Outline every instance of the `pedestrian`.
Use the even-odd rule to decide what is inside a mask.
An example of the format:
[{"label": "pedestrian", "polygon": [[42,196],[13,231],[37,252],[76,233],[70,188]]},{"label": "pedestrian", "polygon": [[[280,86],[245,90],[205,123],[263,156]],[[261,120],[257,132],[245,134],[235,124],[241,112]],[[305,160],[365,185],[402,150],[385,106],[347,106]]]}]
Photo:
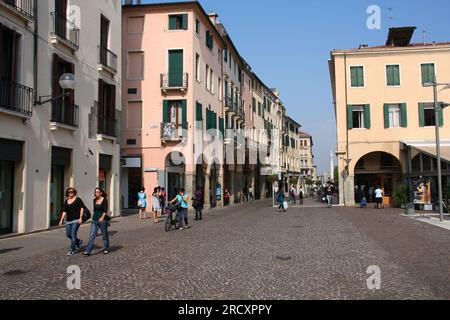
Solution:
[{"label": "pedestrian", "polygon": [[253,188],[251,185],[249,189],[248,188],[248,193],[249,201],[251,204],[254,200],[254,193]]},{"label": "pedestrian", "polygon": [[243,195],[243,202],[248,202],[248,191],[247,187],[244,187],[242,191]]},{"label": "pedestrian", "polygon": [[196,215],[195,221],[202,220],[203,202],[203,195],[202,191],[200,187],[197,187],[194,195],[193,202],[193,207],[195,210],[195,217]]},{"label": "pedestrian", "polygon": [[294,206],[296,204],[296,200],[295,189],[294,185],[292,185],[290,191],[289,190],[291,201],[291,202]]},{"label": "pedestrian", "polygon": [[374,192],[376,201],[376,207],[377,209],[381,209],[383,204],[383,198],[384,194],[382,189],[378,186],[377,186]]},{"label": "pedestrian", "polygon": [[279,204],[278,210],[276,211],[280,212],[281,211],[286,212],[285,203],[285,194],[283,190],[284,189],[280,189],[277,196],[277,200]]},{"label": "pedestrian", "polygon": [[332,185],[330,184],[329,183],[326,189],[326,196],[327,198],[328,208],[332,208],[333,202],[334,189]]},{"label": "pedestrian", "polygon": [[95,197],[93,201],[94,211],[92,219],[89,242],[83,255],[88,258],[91,255],[98,231],[100,229],[102,234],[104,247],[103,250],[103,254],[109,254],[110,246],[109,239],[108,228],[110,224],[110,218],[108,214],[108,204],[107,195],[104,190],[100,188],[95,188]]},{"label": "pedestrian", "polygon": [[170,203],[171,205],[175,203],[179,204],[179,222],[181,226],[179,230],[189,229],[189,225],[185,222],[188,222],[188,217],[187,219],[188,213],[188,203],[189,197],[186,193],[184,189],[180,189],[179,193]]},{"label": "pedestrian", "polygon": [[165,214],[166,203],[167,199],[167,195],[166,191],[164,187],[162,187],[160,191],[160,197],[159,195],[160,200],[161,212],[163,214]]},{"label": "pedestrian", "polygon": [[158,219],[158,215],[161,211],[160,196],[160,189],[155,187],[152,196],[152,207],[153,217],[153,221],[156,225],[159,221]]},{"label": "pedestrian", "polygon": [[83,202],[77,195],[77,190],[73,188],[68,188],[65,193],[66,199],[63,205],[62,215],[60,220],[59,225],[62,226],[66,217],[66,236],[71,242],[69,251],[67,253],[68,256],[72,256],[78,253],[81,248],[82,244],[82,240],[78,239],[77,235],[79,228],[83,223],[83,215],[85,206]]},{"label": "pedestrian", "polygon": [[231,196],[227,189],[225,189],[224,192],[224,206],[228,206],[230,203]]},{"label": "pedestrian", "polygon": [[304,191],[302,186],[301,186],[298,192],[300,205],[303,205],[304,203]]},{"label": "pedestrian", "polygon": [[147,199],[147,195],[145,191],[145,190],[144,186],[138,194],[138,200],[139,216],[141,220],[145,220],[147,217],[146,218]]}]

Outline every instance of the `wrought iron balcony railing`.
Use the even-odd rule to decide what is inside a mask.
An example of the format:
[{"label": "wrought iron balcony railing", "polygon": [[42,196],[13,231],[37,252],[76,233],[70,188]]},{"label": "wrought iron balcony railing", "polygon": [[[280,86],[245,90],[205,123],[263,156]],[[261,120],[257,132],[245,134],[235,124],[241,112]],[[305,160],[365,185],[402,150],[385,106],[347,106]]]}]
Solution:
[{"label": "wrought iron balcony railing", "polygon": [[20,14],[31,20],[34,20],[34,1],[32,0],[0,0],[0,3],[4,3],[5,4],[16,11]]},{"label": "wrought iron balcony railing", "polygon": [[117,120],[102,116],[98,116],[98,129],[97,133],[103,135],[115,138],[117,137]]},{"label": "wrought iron balcony railing", "polygon": [[188,87],[188,73],[168,73],[164,74],[160,74],[160,83],[161,89],[165,90],[170,89],[187,89]]},{"label": "wrought iron balcony railing", "polygon": [[52,20],[52,24],[53,28],[52,29],[51,34],[61,39],[67,43],[75,49],[79,49],[79,29],[74,23],[70,21],[64,16],[56,13],[55,11],[51,13]]},{"label": "wrought iron balcony railing", "polygon": [[174,123],[161,123],[161,140],[164,141],[181,141],[187,138],[187,131],[185,128],[189,127],[187,125],[187,123],[184,127]]},{"label": "wrought iron balcony railing", "polygon": [[33,94],[33,89],[23,85],[9,81],[8,79],[2,78],[0,80],[0,107],[8,110],[24,114],[28,116],[32,116]]},{"label": "wrought iron balcony railing", "polygon": [[111,69],[112,71],[117,72],[117,62],[118,58],[117,55],[110,50],[106,47],[104,46],[100,46],[100,52],[99,63],[102,65],[107,67]]},{"label": "wrought iron balcony railing", "polygon": [[52,106],[52,111],[51,122],[52,122],[78,128],[79,124],[79,106],[68,103],[64,103],[60,102],[61,103],[54,103]]}]

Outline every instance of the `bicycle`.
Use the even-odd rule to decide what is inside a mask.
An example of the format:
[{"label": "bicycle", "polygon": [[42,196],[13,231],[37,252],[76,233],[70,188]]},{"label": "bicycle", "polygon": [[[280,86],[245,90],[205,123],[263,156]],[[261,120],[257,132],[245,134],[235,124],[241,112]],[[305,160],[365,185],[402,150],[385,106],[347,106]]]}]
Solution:
[{"label": "bicycle", "polygon": [[165,232],[169,232],[174,226],[176,231],[177,230],[181,227],[179,219],[179,211],[177,207],[175,206],[171,206],[166,209],[166,214],[167,216],[165,222]]}]

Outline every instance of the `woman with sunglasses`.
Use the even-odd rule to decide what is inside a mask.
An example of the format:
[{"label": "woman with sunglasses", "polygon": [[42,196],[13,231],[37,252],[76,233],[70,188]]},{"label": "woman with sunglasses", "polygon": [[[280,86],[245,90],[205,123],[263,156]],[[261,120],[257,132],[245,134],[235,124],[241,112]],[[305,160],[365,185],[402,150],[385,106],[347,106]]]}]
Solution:
[{"label": "woman with sunglasses", "polygon": [[63,210],[61,218],[59,225],[62,226],[66,217],[66,235],[71,241],[70,249],[67,253],[68,256],[72,256],[76,254],[80,249],[82,245],[82,240],[77,239],[77,233],[80,227],[83,223],[83,217],[84,209],[85,205],[81,199],[77,197],[77,190],[73,188],[68,188],[65,193],[66,199],[63,205]]},{"label": "woman with sunglasses", "polygon": [[108,205],[107,196],[104,190],[97,188],[95,190],[94,209],[94,213],[92,218],[92,222],[90,234],[89,242],[83,255],[87,257],[91,255],[96,237],[99,229],[101,230],[103,238],[104,246],[103,254],[109,254],[109,241],[108,228],[110,224],[109,220],[108,211]]}]

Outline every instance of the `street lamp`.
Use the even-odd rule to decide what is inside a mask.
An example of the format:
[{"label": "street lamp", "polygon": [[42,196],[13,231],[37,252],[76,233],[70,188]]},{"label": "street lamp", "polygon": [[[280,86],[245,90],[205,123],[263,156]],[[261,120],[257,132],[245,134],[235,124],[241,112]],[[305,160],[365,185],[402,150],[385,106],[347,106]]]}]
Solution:
[{"label": "street lamp", "polygon": [[449,87],[450,83],[438,83],[435,75],[434,82],[428,83],[423,84],[424,87],[433,87],[434,91],[434,100],[435,120],[436,142],[436,146],[438,173],[438,191],[439,199],[440,221],[442,222],[444,221],[443,212],[443,206],[442,183],[441,159],[440,144],[440,112],[446,107],[450,105],[446,103],[438,102],[438,86],[442,86]]},{"label": "street lamp", "polygon": [[[39,100],[34,103],[37,105],[41,105],[58,100],[68,95],[69,93],[65,91],[68,90],[74,90],[76,86],[76,82],[75,77],[73,74],[69,73],[65,73],[60,77],[59,82],[60,87],[63,89],[63,93],[57,96],[48,95],[44,96],[39,96]],[[43,101],[42,98],[50,98],[48,99]]]}]

